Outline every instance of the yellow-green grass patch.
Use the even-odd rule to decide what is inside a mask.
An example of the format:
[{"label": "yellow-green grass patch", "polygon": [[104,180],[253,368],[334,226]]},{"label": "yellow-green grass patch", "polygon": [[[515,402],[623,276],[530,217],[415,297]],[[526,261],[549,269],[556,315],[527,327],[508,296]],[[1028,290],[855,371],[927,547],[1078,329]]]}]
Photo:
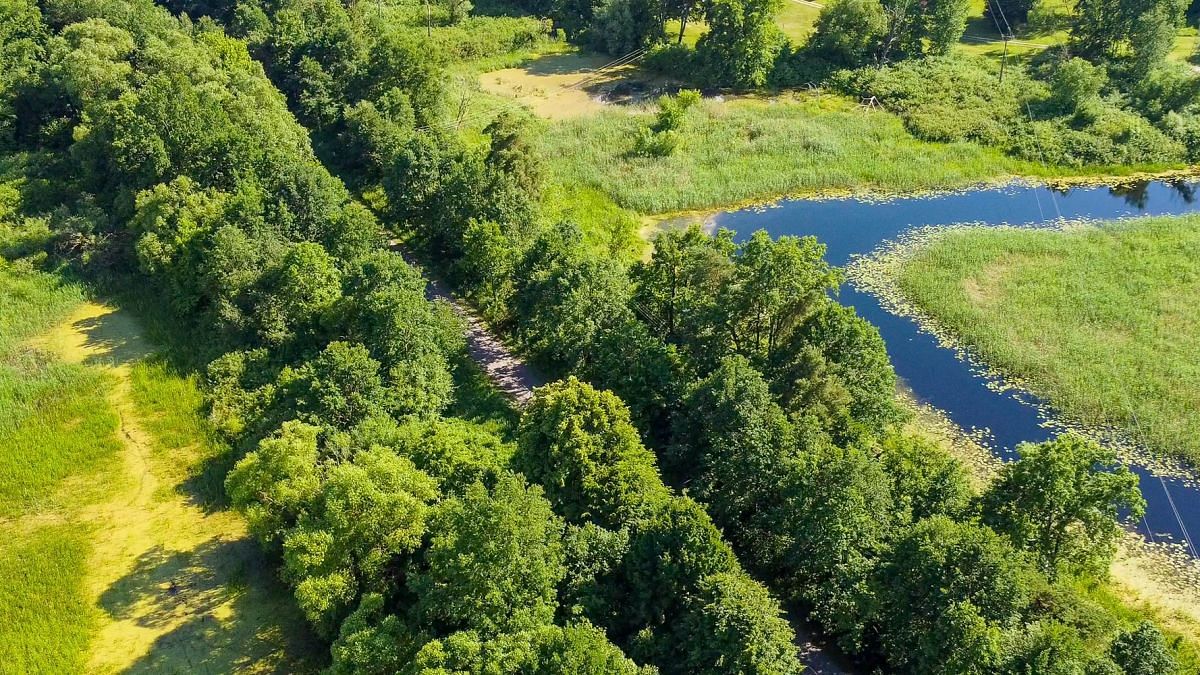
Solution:
[{"label": "yellow-green grass patch", "polygon": [[632,151],[638,129],[650,123],[652,116],[609,111],[587,118],[554,123],[538,140],[544,157],[549,158],[551,175],[562,184],[588,186],[610,195],[618,205],[647,215],[716,207],[793,195],[856,191],[897,192],[948,189],[1011,176],[1046,173],[1040,166],[1008,158],[999,151],[968,143],[943,144],[917,141],[891,113],[860,111],[853,102],[837,96],[799,93],[767,99],[708,100],[688,113],[676,151],[668,157],[637,157]]},{"label": "yellow-green grass patch", "polygon": [[821,8],[794,0],[784,0],[776,16],[777,23],[782,32],[796,45],[805,44],[814,29],[816,21],[821,11]]},{"label": "yellow-green grass patch", "polygon": [[1015,228],[958,228],[938,233],[905,256],[896,277],[902,294],[987,363],[1014,377],[1071,419],[1088,426],[1118,426],[1157,453],[1200,463],[1200,324],[1196,303],[1200,295],[1200,216],[1143,219],[1063,230],[1035,230]]},{"label": "yellow-green grass patch", "polygon": [[0,663],[6,673],[85,673],[87,645],[97,622],[97,612],[85,600],[83,585],[90,545],[88,528],[77,524],[61,523],[46,523],[32,526],[24,524],[0,526],[0,631]]}]

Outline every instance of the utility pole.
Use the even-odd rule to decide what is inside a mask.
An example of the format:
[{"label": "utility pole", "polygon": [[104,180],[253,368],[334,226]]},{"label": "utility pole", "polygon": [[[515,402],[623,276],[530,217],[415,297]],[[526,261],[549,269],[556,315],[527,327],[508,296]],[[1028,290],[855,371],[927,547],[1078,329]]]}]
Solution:
[{"label": "utility pole", "polygon": [[1008,33],[1003,33],[1002,37],[1004,41],[1004,48],[1002,60],[1002,64],[1000,74],[1000,84],[1003,83],[1007,60],[1009,40],[1014,36]]},{"label": "utility pole", "polygon": [[425,0],[424,5],[426,18],[427,32],[427,38],[431,38],[431,18],[429,0]]}]

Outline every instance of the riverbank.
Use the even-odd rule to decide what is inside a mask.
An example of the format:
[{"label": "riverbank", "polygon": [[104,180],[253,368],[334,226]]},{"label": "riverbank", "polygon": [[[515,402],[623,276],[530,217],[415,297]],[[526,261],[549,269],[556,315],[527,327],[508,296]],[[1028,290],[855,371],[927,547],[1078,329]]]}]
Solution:
[{"label": "riverbank", "polygon": [[1070,425],[1126,447],[1128,453],[1197,464],[1200,454],[1200,376],[1194,355],[1200,352],[1200,321],[1189,298],[1200,297],[1200,283],[1191,269],[1200,250],[1200,216],[1184,216],[1054,228],[958,227],[922,230],[851,266],[854,282],[884,300],[895,312],[916,318],[945,344],[964,351],[1002,376],[1008,385],[1029,391],[1048,402]]},{"label": "riverbank", "polygon": [[902,194],[925,194],[1007,183],[1022,177],[1068,185],[1131,180],[1187,173],[1186,166],[1090,167],[1055,167],[1014,159],[997,150],[970,143],[933,143],[915,139],[893,113],[862,108],[847,98],[827,93],[790,92],[774,96],[725,100],[709,99],[688,113],[676,151],[667,157],[641,157],[631,152],[638,129],[649,123],[650,114],[632,114],[628,111],[606,111],[585,117],[548,123],[538,142],[556,183],[584,186],[606,193],[617,205],[644,215],[659,214],[663,218],[770,203],[786,198],[826,198],[851,195],[886,198]]},{"label": "riverbank", "polygon": [[[1119,615],[1132,616],[1153,621],[1186,646],[1179,653],[1200,666],[1200,559],[1192,558],[1173,546],[1163,542],[1149,542],[1135,532],[1127,532],[1118,543],[1118,551],[1110,570],[1109,583],[1088,582],[1078,584],[1078,590],[1092,601],[1109,607]],[[980,489],[994,479],[1003,463],[976,436],[966,432],[952,422],[941,411],[916,401],[907,393],[900,396],[902,404],[912,413],[905,430],[934,443],[945,450],[966,468],[975,487]]]},{"label": "riverbank", "polygon": [[845,188],[814,190],[746,200],[725,205],[644,215],[640,219],[640,236],[649,243],[663,227],[676,228],[696,224],[709,231],[716,231],[715,218],[721,214],[744,210],[766,210],[780,207],[789,201],[800,200],[814,202],[851,199],[867,203],[883,203],[899,199],[924,199],[968,193],[979,190],[1007,189],[1017,187],[1042,187],[1059,192],[1085,187],[1128,188],[1155,181],[1187,181],[1200,175],[1200,168],[1185,168],[1162,170],[1146,170],[1131,168],[1126,173],[1098,168],[1095,174],[1064,175],[1051,177],[1023,176],[1003,176],[951,188],[935,188],[906,191],[879,189],[866,190]]}]

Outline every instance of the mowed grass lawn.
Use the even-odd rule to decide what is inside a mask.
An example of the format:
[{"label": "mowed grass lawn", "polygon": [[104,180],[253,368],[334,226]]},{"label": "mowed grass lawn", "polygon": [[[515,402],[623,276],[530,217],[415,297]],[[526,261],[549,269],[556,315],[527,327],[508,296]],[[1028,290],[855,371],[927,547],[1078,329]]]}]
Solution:
[{"label": "mowed grass lawn", "polygon": [[1004,228],[948,229],[914,251],[897,274],[902,292],[991,364],[1026,381],[1031,388],[1072,419],[1090,425],[1119,425],[1154,450],[1200,464],[1200,216],[1133,220],[1063,231]]},{"label": "mowed grass lawn", "polygon": [[586,186],[610,195],[620,205],[646,215],[717,207],[784,196],[848,190],[898,192],[954,188],[1008,176],[1044,174],[1042,167],[1008,158],[997,151],[966,143],[951,144],[929,143],[915,139],[892,114],[859,110],[854,102],[840,97],[798,94],[769,99],[708,100],[688,113],[678,149],[668,157],[645,157],[632,155],[636,131],[653,120],[653,115],[616,111],[551,123],[538,139],[554,180],[561,184]]}]

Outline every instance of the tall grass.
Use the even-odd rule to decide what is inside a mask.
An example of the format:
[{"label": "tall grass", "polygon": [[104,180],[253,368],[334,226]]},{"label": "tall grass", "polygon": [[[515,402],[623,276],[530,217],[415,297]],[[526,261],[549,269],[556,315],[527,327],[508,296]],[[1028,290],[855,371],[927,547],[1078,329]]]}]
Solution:
[{"label": "tall grass", "polygon": [[647,214],[709,208],[788,195],[850,190],[911,191],[953,188],[1018,174],[1038,174],[1041,168],[971,143],[934,144],[916,140],[892,114],[859,110],[853,102],[829,95],[817,99],[802,96],[775,101],[759,100],[711,101],[689,112],[678,150],[668,157],[642,157],[632,155],[636,131],[650,122],[650,116],[616,111],[552,124],[539,140],[554,179],[562,184],[589,186],[611,195],[619,205]]},{"label": "tall grass", "polygon": [[227,502],[223,483],[225,474],[235,460],[230,447],[216,433],[203,415],[205,400],[195,373],[183,374],[161,357],[155,356],[135,363],[131,369],[131,396],[140,414],[142,426],[154,437],[153,456],[156,474],[168,489],[184,490],[190,496],[206,506],[223,505]]},{"label": "tall grass", "polygon": [[84,292],[81,286],[64,280],[59,276],[39,271],[22,262],[12,263],[0,258],[0,355],[8,354],[15,344],[45,330],[66,316],[73,307],[84,300]]},{"label": "tall grass", "polygon": [[898,274],[901,291],[991,363],[1022,379],[1066,415],[1087,425],[1118,425],[1155,450],[1200,465],[1200,267],[1200,215],[1136,220],[1064,231],[971,228],[947,231],[914,253]]},{"label": "tall grass", "polygon": [[8,527],[0,529],[4,541],[0,545],[0,670],[11,673],[85,673],[87,644],[97,619],[96,609],[86,602],[82,586],[89,547],[87,527],[71,524],[49,524],[27,531],[12,532]]},{"label": "tall grass", "polygon": [[63,319],[84,297],[79,286],[64,282],[58,277],[23,266],[0,262],[0,517],[12,517],[49,502],[58,483],[69,476],[88,473],[111,461],[119,445],[114,434],[119,421],[103,398],[110,381],[102,372],[82,366],[59,363],[26,345],[23,341]]},{"label": "tall grass", "polygon": [[85,297],[80,287],[22,264],[10,264],[0,259],[0,520],[0,663],[6,672],[83,672],[87,642],[97,622],[97,612],[87,603],[83,587],[90,537],[89,527],[72,521],[58,508],[71,506],[93,494],[83,487],[64,491],[61,486],[66,478],[97,473],[113,461],[118,445],[115,433],[118,422],[104,395],[111,381],[101,372],[84,366],[62,364],[30,348],[24,341],[63,320]]}]

